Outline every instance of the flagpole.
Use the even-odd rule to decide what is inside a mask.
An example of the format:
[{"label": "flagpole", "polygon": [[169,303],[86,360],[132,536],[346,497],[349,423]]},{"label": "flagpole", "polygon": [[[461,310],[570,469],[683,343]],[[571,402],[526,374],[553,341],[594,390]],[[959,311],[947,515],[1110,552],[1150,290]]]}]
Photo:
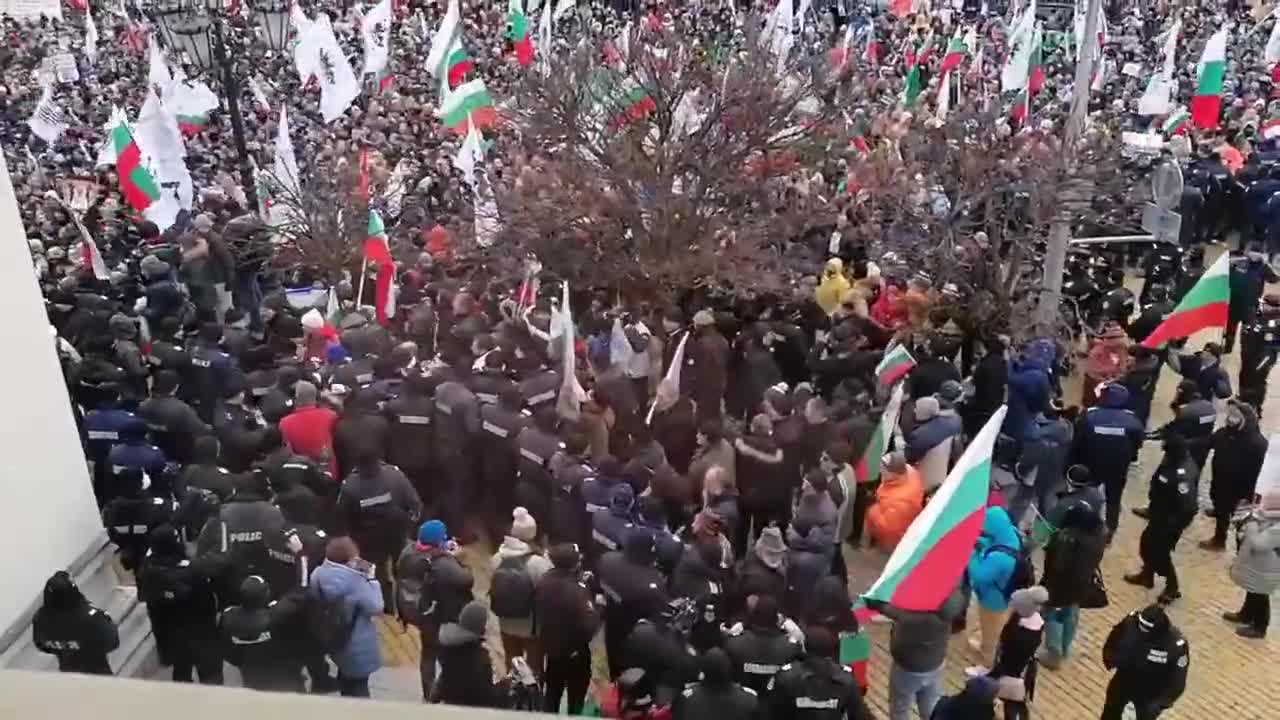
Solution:
[{"label": "flagpole", "polygon": [[358,286],[357,292],[356,307],[359,308],[363,306],[363,301],[364,288],[367,278],[368,258],[366,253],[363,258],[360,274],[361,281]]}]

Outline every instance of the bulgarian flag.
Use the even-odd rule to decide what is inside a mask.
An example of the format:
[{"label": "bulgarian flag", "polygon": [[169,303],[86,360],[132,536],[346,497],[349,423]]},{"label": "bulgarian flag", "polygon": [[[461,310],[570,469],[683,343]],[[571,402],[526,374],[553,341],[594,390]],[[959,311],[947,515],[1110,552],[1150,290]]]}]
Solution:
[{"label": "bulgarian flag", "polygon": [[378,84],[379,92],[386,93],[394,86],[395,75],[391,72],[390,65],[382,68],[374,74]]},{"label": "bulgarian flag", "polygon": [[1024,125],[1029,114],[1029,103],[1030,99],[1028,89],[1024,88],[1016,93],[1013,103],[1010,109],[1010,119],[1015,123],[1020,126]]},{"label": "bulgarian flag", "polygon": [[1215,33],[1207,42],[1197,68],[1197,88],[1192,101],[1191,114],[1196,127],[1203,129],[1214,129],[1218,127],[1222,100],[1226,61],[1225,52],[1228,29],[1224,27]]},{"label": "bulgarian flag", "polygon": [[126,123],[123,120],[111,129],[111,139],[115,152],[115,162],[120,184],[120,190],[129,206],[139,213],[143,213],[154,203],[160,199],[160,187],[154,176],[143,164],[141,151]]},{"label": "bulgarian flag", "polygon": [[[1184,107],[1178,107],[1175,111],[1166,118],[1161,125],[1161,130],[1166,137],[1189,133],[1191,117]],[[1268,124],[1277,122],[1274,120],[1263,126],[1264,137],[1266,135]],[[1280,130],[1280,126],[1275,129]]]},{"label": "bulgarian flag", "polygon": [[617,130],[637,121],[642,120],[657,109],[656,103],[643,85],[628,77],[621,85],[612,101],[612,116],[608,123],[609,130]]},{"label": "bulgarian flag", "polygon": [[875,370],[879,385],[883,387],[889,387],[901,379],[916,366],[916,362],[904,345],[897,344],[887,351]]},{"label": "bulgarian flag", "polygon": [[1264,139],[1268,140],[1280,137],[1280,116],[1274,116],[1263,123],[1261,127],[1261,133]]},{"label": "bulgarian flag", "polygon": [[905,106],[910,107],[914,104],[922,89],[921,68],[921,59],[913,49],[909,49],[906,57],[908,68],[903,94],[903,102]]},{"label": "bulgarian flag", "polygon": [[883,456],[887,450],[889,441],[898,422],[904,391],[900,383],[895,388],[888,404],[882,415],[874,433],[854,468],[855,477],[858,484],[871,483],[879,480]]},{"label": "bulgarian flag", "polygon": [[1142,343],[1145,348],[1158,349],[1170,340],[1185,338],[1203,329],[1217,327],[1226,328],[1230,295],[1229,278],[1229,253],[1223,252],[1176,306],[1173,311]]},{"label": "bulgarian flag", "polygon": [[208,124],[209,116],[206,112],[205,114],[194,114],[184,115],[180,114],[176,116],[178,126],[183,135],[190,136],[197,134]]},{"label": "bulgarian flag", "polygon": [[522,6],[522,0],[509,0],[508,7],[508,21],[507,38],[511,40],[519,62],[521,66],[527,66],[533,63],[534,57],[534,50],[529,31],[529,23]]},{"label": "bulgarian flag", "polygon": [[492,99],[483,80],[477,78],[464,83],[447,94],[438,112],[439,116],[444,124],[459,135],[465,135],[468,131],[469,123],[479,129],[495,125],[498,115]]},{"label": "bulgarian flag", "polygon": [[462,42],[462,28],[458,0],[451,0],[440,26],[432,41],[426,61],[429,72],[443,83],[447,83],[447,89],[454,89],[461,85],[466,74],[474,70],[474,64]]},{"label": "bulgarian flag", "polygon": [[1045,84],[1046,76],[1043,61],[1043,45],[1042,28],[1037,23],[1035,30],[1030,58],[1028,86],[1029,97],[1038,94]]},{"label": "bulgarian flag", "polygon": [[878,600],[907,611],[935,612],[956,588],[965,570],[984,523],[990,487],[993,447],[1007,410],[1003,405],[991,417],[967,448],[936,493],[912,523],[890,557],[881,575],[865,594],[866,598]]},{"label": "bulgarian flag", "polygon": [[968,55],[969,49],[963,36],[957,31],[950,40],[943,58],[940,71],[942,75],[946,75],[960,66]]},{"label": "bulgarian flag", "polygon": [[474,63],[459,39],[454,44],[447,56],[445,63],[445,73],[450,89],[454,89],[461,85],[467,74],[474,71]]},{"label": "bulgarian flag", "polygon": [[395,312],[394,286],[395,268],[383,220],[377,210],[370,210],[367,234],[364,251],[366,265],[376,265],[378,269],[376,284],[375,310],[379,324],[387,325]]}]

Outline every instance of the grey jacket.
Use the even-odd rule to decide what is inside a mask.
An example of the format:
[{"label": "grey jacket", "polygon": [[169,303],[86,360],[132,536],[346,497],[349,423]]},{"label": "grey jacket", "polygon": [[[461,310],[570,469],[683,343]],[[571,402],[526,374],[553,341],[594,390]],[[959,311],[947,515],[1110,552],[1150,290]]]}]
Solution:
[{"label": "grey jacket", "polygon": [[1232,581],[1247,592],[1269,595],[1280,588],[1280,513],[1256,511],[1242,525],[1238,535],[1239,550],[1229,572]]},{"label": "grey jacket", "polygon": [[905,671],[917,673],[931,672],[942,667],[946,658],[952,621],[964,611],[964,598],[958,590],[953,592],[937,612],[922,612],[908,611],[886,605],[879,609],[882,614],[895,621],[891,632],[890,651],[894,663]]}]

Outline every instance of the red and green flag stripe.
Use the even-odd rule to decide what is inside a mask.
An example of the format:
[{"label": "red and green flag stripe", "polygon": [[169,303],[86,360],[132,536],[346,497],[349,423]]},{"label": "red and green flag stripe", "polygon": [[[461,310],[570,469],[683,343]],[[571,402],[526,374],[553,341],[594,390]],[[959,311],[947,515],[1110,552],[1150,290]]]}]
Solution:
[{"label": "red and green flag stripe", "polygon": [[1003,406],[997,410],[970,444],[922,512],[912,523],[890,557],[882,573],[865,595],[907,611],[930,612],[937,611],[959,583],[983,526],[988,505],[993,448],[1007,409]]},{"label": "red and green flag stripe", "polygon": [[452,48],[446,58],[446,75],[448,83],[450,89],[454,89],[461,85],[468,74],[474,71],[474,62],[459,40]]},{"label": "red and green flag stripe", "polygon": [[1169,341],[1187,337],[1203,329],[1219,327],[1226,328],[1230,296],[1229,273],[1229,253],[1223,252],[1181,300],[1170,315],[1142,342],[1143,347],[1157,349]]},{"label": "red and green flag stripe", "polygon": [[906,376],[917,363],[903,344],[896,344],[886,352],[876,368],[876,375],[878,383],[883,387],[889,387]]},{"label": "red and green flag stripe", "polygon": [[509,0],[507,38],[511,41],[520,65],[525,66],[532,64],[534,57],[534,49],[529,31],[529,21],[522,8],[522,0]]},{"label": "red and green flag stripe", "polygon": [[895,388],[894,392],[879,421],[876,428],[863,453],[854,467],[855,479],[858,484],[871,483],[879,480],[883,456],[887,450],[889,441],[898,422],[903,395],[903,387],[900,383]]},{"label": "red and green flag stripe", "polygon": [[1222,28],[1208,40],[1198,65],[1197,80],[1197,88],[1192,100],[1191,114],[1196,127],[1203,129],[1214,129],[1218,127],[1221,110],[1226,64],[1226,50],[1227,28]]},{"label": "red and green flag stripe", "polygon": [[116,163],[121,191],[127,203],[137,212],[142,213],[160,198],[160,186],[143,164],[141,151],[126,125],[121,123],[112,130],[112,138],[116,153]]},{"label": "red and green flag stripe", "polygon": [[950,40],[945,54],[942,61],[940,72],[944,75],[954,70],[960,66],[968,55],[968,48],[963,38],[958,31]]},{"label": "red and green flag stripe", "polygon": [[482,79],[477,78],[464,83],[446,96],[440,111],[440,116],[444,124],[458,134],[465,134],[468,130],[468,121],[478,129],[492,126],[497,120],[497,113],[492,99]]}]

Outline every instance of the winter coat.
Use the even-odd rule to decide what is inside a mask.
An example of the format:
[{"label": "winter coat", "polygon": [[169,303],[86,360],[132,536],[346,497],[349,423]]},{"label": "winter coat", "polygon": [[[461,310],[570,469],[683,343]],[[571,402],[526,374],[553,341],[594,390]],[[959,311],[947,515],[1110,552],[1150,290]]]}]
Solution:
[{"label": "winter coat", "polygon": [[1024,438],[1033,430],[1035,415],[1048,409],[1052,393],[1048,359],[1038,357],[1028,357],[1012,363],[1008,378],[1008,409],[1002,428],[1003,433],[1017,440]]},{"label": "winter coat", "polygon": [[[493,555],[491,563],[494,572],[504,560],[511,558],[525,558],[524,569],[535,587],[543,576],[552,566],[550,561],[545,555],[538,552],[526,542],[509,535],[504,538],[497,552]],[[525,638],[533,637],[533,617],[526,618],[498,618],[502,634]]]},{"label": "winter coat", "polygon": [[881,613],[894,621],[891,632],[890,649],[893,662],[904,670],[919,673],[930,672],[941,668],[945,661],[953,620],[962,615],[965,609],[965,599],[959,591],[953,591],[936,612],[920,612],[903,610],[887,604],[879,608]]},{"label": "winter coat", "polygon": [[881,550],[891,551],[904,536],[911,523],[922,511],[924,503],[924,484],[919,472],[909,464],[901,476],[886,472],[882,474],[880,484],[876,491],[875,502],[867,509],[866,522],[873,540]]},{"label": "winter coat", "polygon": [[1245,420],[1237,430],[1227,426],[1215,430],[1210,439],[1212,451],[1212,483],[1210,493],[1215,500],[1222,500],[1223,504],[1233,506],[1240,501],[1252,498],[1268,445],[1267,440],[1259,430],[1256,415],[1252,407],[1245,405],[1238,405]]},{"label": "winter coat", "polygon": [[[1003,508],[990,507],[986,510],[982,531],[968,565],[969,581],[980,605],[990,610],[1001,611],[1007,609],[1009,600],[1005,590],[1016,564],[1015,554],[1021,547],[1022,541],[1007,512]],[[997,546],[1009,548],[1012,552],[991,549]]]},{"label": "winter coat", "polygon": [[505,706],[505,693],[494,683],[492,661],[481,637],[475,636],[455,625],[447,625],[441,630],[439,652],[440,673],[435,686],[435,700],[444,704],[478,707],[500,708]]},{"label": "winter coat", "polygon": [[355,623],[347,644],[334,658],[341,675],[352,678],[367,678],[382,666],[379,642],[373,618],[384,611],[383,596],[377,580],[349,566],[327,560],[312,573],[310,581],[312,597],[321,592],[326,599],[334,600],[340,597],[345,611],[354,613]]},{"label": "winter coat", "polygon": [[736,487],[736,455],[733,443],[726,439],[709,442],[706,446],[697,449],[689,465],[687,473],[691,489],[697,497],[701,497],[704,479],[707,470],[716,466],[723,468],[726,474],[726,485]]},{"label": "winter coat", "polygon": [[[725,396],[728,377],[728,367],[730,348],[726,339],[714,327],[696,331],[695,337],[691,338],[686,349],[686,364],[691,364],[693,372],[684,374],[687,382],[692,381],[687,393],[698,404],[698,418],[719,417],[721,402]],[[684,387],[681,394],[686,394]]]},{"label": "winter coat", "polygon": [[818,492],[811,490],[804,490],[793,512],[793,523],[798,527],[820,529],[825,536],[831,538],[833,542],[839,537],[838,530],[839,511],[832,499],[829,492]]},{"label": "winter coat", "polygon": [[791,479],[782,476],[783,452],[770,437],[747,436],[734,441],[736,455],[735,465],[741,506],[748,509],[764,509],[785,506],[789,503],[791,492]]},{"label": "winter coat", "polygon": [[1112,336],[1103,336],[1095,339],[1089,348],[1084,367],[1085,376],[1097,382],[1110,382],[1121,378],[1128,370],[1132,363],[1129,353],[1129,339],[1122,331]]},{"label": "winter coat", "polygon": [[596,633],[601,623],[601,611],[595,606],[591,595],[578,573],[552,569],[540,578],[535,591],[535,612],[543,649],[549,657],[563,657],[582,650]]},{"label": "winter coat", "polygon": [[[1078,606],[1092,587],[1092,579],[1102,559],[1106,546],[1105,530],[1100,515],[1101,506],[1093,506],[1092,510],[1085,508],[1069,513],[1065,521],[1074,526],[1060,529],[1053,535],[1045,549],[1044,570],[1040,583],[1049,591],[1049,607],[1061,607]],[[1081,523],[1076,518],[1091,517],[1091,522]]]},{"label": "winter coat", "polygon": [[905,452],[907,462],[916,466],[920,473],[926,492],[934,490],[942,484],[948,472],[954,451],[953,446],[963,429],[961,420],[953,409],[941,410],[937,415],[913,429],[907,441]]},{"label": "winter coat", "polygon": [[1243,524],[1238,534],[1238,553],[1231,566],[1230,575],[1233,582],[1247,592],[1270,595],[1280,587],[1280,513],[1255,511]]},{"label": "winter coat", "polygon": [[797,615],[806,608],[817,583],[830,572],[835,548],[832,538],[826,535],[818,528],[814,527],[804,536],[799,535],[792,527],[787,530],[787,543],[789,547],[786,558],[787,591],[784,600],[784,607],[789,615]]}]

